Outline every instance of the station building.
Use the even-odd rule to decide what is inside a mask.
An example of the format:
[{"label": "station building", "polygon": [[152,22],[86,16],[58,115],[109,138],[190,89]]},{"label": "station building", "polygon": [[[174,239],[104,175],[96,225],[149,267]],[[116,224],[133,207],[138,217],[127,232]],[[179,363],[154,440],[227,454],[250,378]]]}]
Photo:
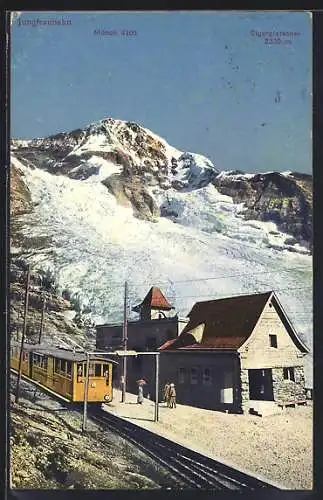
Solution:
[{"label": "station building", "polygon": [[[160,387],[159,400],[162,400],[162,389],[167,381],[175,383],[179,403],[207,409],[222,410],[238,413],[256,411],[262,402],[272,411],[279,403],[305,400],[304,357],[309,351],[297,334],[286,313],[274,292],[225,298],[196,303],[185,320],[173,314],[174,309],[158,287],[152,287],[142,302],[132,309],[139,314],[139,320],[128,322],[128,349],[139,351],[160,351]],[[127,390],[135,393],[137,389],[136,380],[143,378],[147,381],[146,394],[155,399],[155,357],[146,355],[127,359]],[[122,349],[122,324],[97,325],[97,350]],[[119,380],[121,373],[121,363],[114,379]]]}]

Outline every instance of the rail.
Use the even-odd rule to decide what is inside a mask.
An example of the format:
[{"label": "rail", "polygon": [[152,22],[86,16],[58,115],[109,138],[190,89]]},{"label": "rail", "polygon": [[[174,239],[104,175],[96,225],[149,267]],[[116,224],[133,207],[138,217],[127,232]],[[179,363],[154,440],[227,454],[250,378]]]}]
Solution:
[{"label": "rail", "polygon": [[[123,419],[105,411],[98,404],[88,409],[88,417],[98,424],[105,427],[134,445],[139,449],[172,472],[173,475],[178,477],[187,487],[192,489],[221,490],[244,492],[259,490],[265,491],[272,490],[278,491],[284,488],[253,476],[210,458],[200,453],[185,447],[164,437],[142,428],[131,422]],[[23,376],[26,381],[36,386],[51,397],[66,402],[66,399],[27,377]],[[81,404],[69,403],[68,407],[73,411],[82,412]],[[16,370],[10,370],[17,376]]]},{"label": "rail", "polygon": [[145,453],[167,468],[183,482],[188,488],[216,490],[228,490],[240,492],[263,489],[280,491],[279,487],[270,483],[240,471],[172,441],[140,427],[133,423],[124,420],[101,409],[96,408],[92,408],[89,413],[89,417],[97,423],[106,427],[112,431],[135,445]]}]

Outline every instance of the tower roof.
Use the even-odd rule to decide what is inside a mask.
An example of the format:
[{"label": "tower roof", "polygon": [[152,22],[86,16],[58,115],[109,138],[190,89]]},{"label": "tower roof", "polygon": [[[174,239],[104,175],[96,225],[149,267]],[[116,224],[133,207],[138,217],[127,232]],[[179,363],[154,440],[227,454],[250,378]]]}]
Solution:
[{"label": "tower roof", "polygon": [[141,303],[133,307],[132,310],[137,313],[143,307],[147,307],[152,309],[165,310],[170,310],[174,308],[168,301],[164,295],[158,287],[151,287],[151,288]]}]

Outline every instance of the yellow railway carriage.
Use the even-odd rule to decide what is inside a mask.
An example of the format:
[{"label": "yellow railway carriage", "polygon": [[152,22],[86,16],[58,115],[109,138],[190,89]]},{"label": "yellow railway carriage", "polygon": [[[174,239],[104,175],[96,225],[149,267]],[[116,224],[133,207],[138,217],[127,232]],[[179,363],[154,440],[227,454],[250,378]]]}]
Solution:
[{"label": "yellow railway carriage", "polygon": [[[44,345],[37,345],[25,344],[22,357],[22,373],[26,378],[36,382],[42,386],[72,402],[83,402],[85,393],[86,371],[86,354],[81,352],[77,352],[60,348],[45,347]],[[101,356],[90,355],[89,369],[88,402],[98,403],[109,402],[113,400],[112,377],[112,366],[119,363]],[[20,345],[11,343],[11,368],[18,372],[19,365]]]}]

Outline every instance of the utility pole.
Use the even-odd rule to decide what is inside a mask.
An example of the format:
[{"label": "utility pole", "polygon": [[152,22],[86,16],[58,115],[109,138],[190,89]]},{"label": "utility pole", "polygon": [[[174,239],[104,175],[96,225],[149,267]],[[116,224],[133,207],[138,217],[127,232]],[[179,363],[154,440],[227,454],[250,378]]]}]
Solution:
[{"label": "utility pole", "polygon": [[21,342],[19,361],[18,374],[17,378],[16,395],[15,402],[18,403],[20,390],[20,386],[22,367],[22,361],[23,349],[26,331],[27,321],[28,304],[29,296],[30,274],[30,267],[28,264],[27,274],[25,294],[24,313],[24,318],[22,335]]},{"label": "utility pole", "polygon": [[156,423],[159,419],[159,353],[156,353],[155,358],[155,409],[154,420]]},{"label": "utility pole", "polygon": [[[127,316],[128,290],[128,286],[127,281],[125,281],[124,298],[124,312],[123,333],[123,344],[124,350],[126,353],[127,349]],[[127,357],[123,355],[123,365],[122,386],[122,397],[121,402],[125,402],[126,394],[126,387],[127,365]]]},{"label": "utility pole", "polygon": [[39,340],[38,342],[40,345],[41,341],[41,340],[43,329],[44,316],[46,304],[46,298],[44,294],[42,296],[42,304],[41,321],[40,325]]},{"label": "utility pole", "polygon": [[[82,429],[84,433],[86,430],[87,411],[88,397],[89,377],[89,370],[90,354],[88,351],[86,354],[86,373],[85,378],[84,397],[84,401],[83,422]],[[82,364],[82,369],[84,368],[84,364]],[[84,378],[84,374],[83,372],[83,376]]]}]

